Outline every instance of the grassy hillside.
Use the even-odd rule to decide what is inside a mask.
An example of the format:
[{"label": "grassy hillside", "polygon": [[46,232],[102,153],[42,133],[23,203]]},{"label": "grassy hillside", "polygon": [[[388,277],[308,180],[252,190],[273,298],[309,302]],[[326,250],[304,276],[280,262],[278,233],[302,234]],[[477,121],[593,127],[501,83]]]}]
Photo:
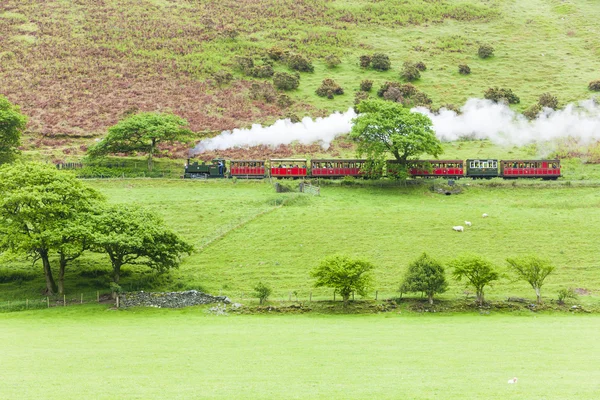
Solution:
[{"label": "grassy hillside", "polygon": [[[437,106],[448,103],[461,104],[469,97],[480,96],[490,86],[509,87],[522,98],[518,110],[535,102],[539,94],[550,91],[564,103],[589,97],[587,82],[598,77],[599,36],[595,17],[600,11],[600,5],[593,1],[531,0],[394,1],[374,2],[363,0],[216,1],[148,0],[67,2],[62,1],[6,0],[0,10],[0,91],[32,118],[29,127],[32,133],[24,148],[30,150],[56,144],[54,139],[44,141],[40,136],[68,135],[59,146],[70,148],[66,158],[79,156],[88,140],[71,139],[102,134],[126,112],[136,111],[171,110],[188,119],[195,131],[218,130],[271,121],[291,111],[247,97],[251,79],[233,70],[233,61],[236,55],[252,56],[258,62],[268,48],[276,46],[306,55],[314,61],[315,73],[301,73],[301,87],[290,94],[296,102],[290,110],[300,115],[316,115],[349,108],[361,79],[373,79],[376,87],[385,80],[399,80],[398,70],[404,60],[423,61],[428,67],[416,85],[430,96]],[[358,56],[375,52],[387,53],[393,62],[389,72],[362,70],[358,65]],[[335,78],[347,92],[331,100],[317,97],[314,92],[324,78]],[[216,87],[210,77],[218,70],[232,71],[235,79],[229,86]],[[483,60],[476,56],[478,44],[491,43],[496,48],[495,57]],[[334,69],[326,68],[323,57],[336,53],[343,63]],[[470,64],[473,73],[467,76],[458,75],[457,64]],[[288,70],[282,63],[275,63],[275,70]]]}]

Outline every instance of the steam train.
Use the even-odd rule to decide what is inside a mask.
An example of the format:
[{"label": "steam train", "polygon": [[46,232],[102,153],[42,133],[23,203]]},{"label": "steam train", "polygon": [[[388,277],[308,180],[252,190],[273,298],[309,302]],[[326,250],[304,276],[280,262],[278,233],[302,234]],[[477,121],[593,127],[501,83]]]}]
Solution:
[{"label": "steam train", "polygon": [[[311,159],[232,160],[216,159],[209,163],[190,162],[188,158],[183,177],[193,179],[236,177],[237,178],[264,178],[268,177],[281,178],[342,178],[347,176],[356,177],[366,177],[365,171],[368,166],[366,159]],[[464,177],[483,179],[498,177],[506,179],[529,178],[537,178],[547,180],[557,180],[561,175],[560,159],[542,160],[509,160],[487,159],[468,159],[466,160],[414,160],[408,161],[406,171],[409,177],[438,178],[451,178],[456,179]],[[392,176],[398,171],[399,162],[395,160],[388,160],[381,175]]]}]

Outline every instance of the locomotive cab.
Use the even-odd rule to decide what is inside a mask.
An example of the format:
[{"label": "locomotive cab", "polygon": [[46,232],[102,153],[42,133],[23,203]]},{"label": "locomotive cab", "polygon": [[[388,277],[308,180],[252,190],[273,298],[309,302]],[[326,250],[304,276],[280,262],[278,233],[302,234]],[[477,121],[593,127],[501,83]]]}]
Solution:
[{"label": "locomotive cab", "polygon": [[213,160],[208,164],[204,161],[200,163],[197,161],[191,162],[188,158],[185,168],[184,178],[193,179],[200,179],[213,178],[224,177],[227,170],[226,165],[224,159],[219,158]]}]

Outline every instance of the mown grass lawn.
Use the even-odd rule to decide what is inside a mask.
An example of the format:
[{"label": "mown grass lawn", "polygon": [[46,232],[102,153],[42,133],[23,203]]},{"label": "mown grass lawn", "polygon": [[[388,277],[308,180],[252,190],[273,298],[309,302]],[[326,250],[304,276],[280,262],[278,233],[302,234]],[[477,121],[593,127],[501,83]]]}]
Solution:
[{"label": "mown grass lawn", "polygon": [[[484,316],[469,314],[447,316],[393,315],[354,316],[287,315],[283,316],[209,316],[202,309],[105,311],[102,306],[82,306],[0,315],[0,351],[2,361],[0,395],[4,399],[156,398],[257,399],[305,398],[396,399],[596,399],[600,388],[600,372],[598,366],[600,318],[596,316],[552,315],[500,315]],[[517,385],[507,385],[507,379],[518,376]]]}]

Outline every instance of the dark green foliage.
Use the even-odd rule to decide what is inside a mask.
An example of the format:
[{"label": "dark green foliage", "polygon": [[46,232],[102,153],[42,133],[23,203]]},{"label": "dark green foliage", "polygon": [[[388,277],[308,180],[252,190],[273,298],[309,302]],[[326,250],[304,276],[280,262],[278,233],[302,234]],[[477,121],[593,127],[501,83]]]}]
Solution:
[{"label": "dark green foliage", "polygon": [[289,112],[285,114],[284,118],[288,119],[293,123],[297,123],[301,121],[301,117],[300,119],[297,114],[290,112]]},{"label": "dark green foliage", "polygon": [[254,297],[258,298],[261,305],[268,299],[272,292],[272,289],[268,286],[264,284],[260,281],[254,288]]},{"label": "dark green foliage", "polygon": [[343,89],[332,79],[329,78],[322,81],[322,85],[316,90],[316,94],[321,97],[326,97],[332,99],[336,95],[340,95],[344,93]]},{"label": "dark green foliage", "polygon": [[503,88],[493,87],[494,88],[489,88],[485,91],[484,96],[487,99],[491,100],[495,102],[504,102],[510,104],[518,104],[520,101],[519,97],[513,93],[511,89],[507,89]]},{"label": "dark green foliage", "polygon": [[458,281],[465,280],[467,285],[472,287],[476,290],[477,301],[479,305],[482,305],[484,301],[484,288],[500,278],[499,274],[495,269],[494,265],[490,262],[477,255],[463,255],[449,263],[454,270],[453,277]]},{"label": "dark green foliage", "polygon": [[277,93],[275,89],[271,83],[265,82],[253,82],[251,86],[249,95],[251,99],[256,100],[262,100],[268,103],[274,103],[277,99]]},{"label": "dark green foliage", "polygon": [[276,100],[277,105],[281,108],[286,108],[290,107],[293,103],[293,100],[288,95],[284,94],[279,94],[281,95],[277,96],[277,102]]},{"label": "dark green foliage", "polygon": [[360,82],[360,90],[366,92],[370,92],[372,88],[373,82],[374,81],[366,79]]},{"label": "dark green foliage", "polygon": [[347,306],[348,301],[353,291],[362,296],[366,296],[373,283],[373,279],[370,272],[374,267],[371,263],[358,259],[352,259],[346,256],[337,255],[326,258],[315,268],[311,272],[311,277],[316,278],[315,287],[328,287],[332,288],[341,295],[345,306]]},{"label": "dark green foliage", "polygon": [[418,292],[425,293],[428,297],[429,303],[433,305],[433,298],[435,294],[443,293],[447,290],[448,286],[445,276],[445,272],[444,268],[440,262],[430,257],[424,252],[419,258],[411,263],[399,290],[403,293],[411,292],[414,293]]},{"label": "dark green foliage", "polygon": [[212,75],[212,76],[218,86],[222,86],[227,84],[231,82],[233,78],[233,75],[229,72],[224,70],[220,70],[216,72]]},{"label": "dark green foliage", "polygon": [[274,46],[267,50],[267,54],[269,58],[275,61],[280,61],[283,57],[285,53],[285,51],[281,48],[277,46]]},{"label": "dark green foliage", "polygon": [[539,98],[538,103],[540,106],[550,108],[556,110],[558,107],[558,98],[550,93],[547,92],[542,94]]},{"label": "dark green foliage", "polygon": [[360,91],[356,92],[354,100],[354,111],[358,113],[357,109],[356,105],[357,106],[364,100],[366,100],[370,98],[369,94],[367,92],[363,91]]},{"label": "dark green foliage", "polygon": [[311,62],[307,58],[300,54],[293,53],[286,56],[285,59],[287,63],[288,67],[294,70],[302,72],[313,72],[314,68]]},{"label": "dark green foliage", "polygon": [[536,103],[524,111],[523,114],[528,120],[533,120],[537,118],[542,110],[542,106],[539,105],[541,104]]},{"label": "dark green foliage", "polygon": [[298,88],[300,81],[300,77],[297,73],[293,74],[282,72],[276,72],[273,77],[273,82],[276,88],[282,90],[292,90]]},{"label": "dark green foliage", "polygon": [[390,69],[391,67],[391,62],[388,55],[381,53],[374,53],[371,59],[371,62],[372,68],[378,71],[386,71]]},{"label": "dark green foliage", "polygon": [[236,56],[234,59],[234,68],[239,71],[245,75],[251,75],[252,71],[254,67],[254,62],[252,58],[251,57],[241,56]]},{"label": "dark green foliage", "polygon": [[252,76],[258,78],[269,78],[273,76],[274,72],[273,68],[270,64],[266,64],[264,65],[256,66],[251,69],[250,74]]},{"label": "dark green foliage", "polygon": [[408,61],[407,61],[403,63],[403,67],[400,75],[404,79],[409,82],[414,81],[420,79],[420,70],[417,68],[415,63]]},{"label": "dark green foliage", "polygon": [[575,292],[573,288],[563,288],[558,291],[558,297],[557,301],[559,305],[564,305],[566,300],[569,299],[575,299],[577,298],[577,294]]},{"label": "dark green foliage", "polygon": [[478,55],[479,57],[484,59],[493,56],[494,50],[494,49],[491,45],[487,44],[481,44],[478,50]]},{"label": "dark green foliage", "polygon": [[427,106],[432,104],[432,101],[426,93],[418,91],[411,99],[413,107],[414,106]]},{"label": "dark green foliage", "polygon": [[341,60],[335,55],[332,54],[325,57],[325,62],[329,68],[333,68],[341,64]]},{"label": "dark green foliage", "polygon": [[7,98],[0,94],[0,164],[11,161],[18,152],[18,147],[20,144],[20,138],[23,131],[25,130],[27,122],[27,117],[21,113],[19,107],[9,102]]},{"label": "dark green foliage", "polygon": [[33,280],[36,278],[36,274],[30,271],[14,270],[8,269],[11,267],[0,269],[0,283],[20,283]]},{"label": "dark green foliage", "polygon": [[361,55],[359,59],[360,67],[365,69],[370,67],[371,63],[371,56],[367,55]]},{"label": "dark green foliage", "polygon": [[600,91],[600,80],[593,80],[595,81],[591,81],[588,86],[589,90],[596,91]]},{"label": "dark green foliage", "polygon": [[459,73],[463,75],[467,75],[471,73],[471,70],[469,66],[465,64],[458,65]]},{"label": "dark green foliage", "polygon": [[415,64],[415,67],[421,72],[426,70],[427,68],[424,62],[420,61]]}]

